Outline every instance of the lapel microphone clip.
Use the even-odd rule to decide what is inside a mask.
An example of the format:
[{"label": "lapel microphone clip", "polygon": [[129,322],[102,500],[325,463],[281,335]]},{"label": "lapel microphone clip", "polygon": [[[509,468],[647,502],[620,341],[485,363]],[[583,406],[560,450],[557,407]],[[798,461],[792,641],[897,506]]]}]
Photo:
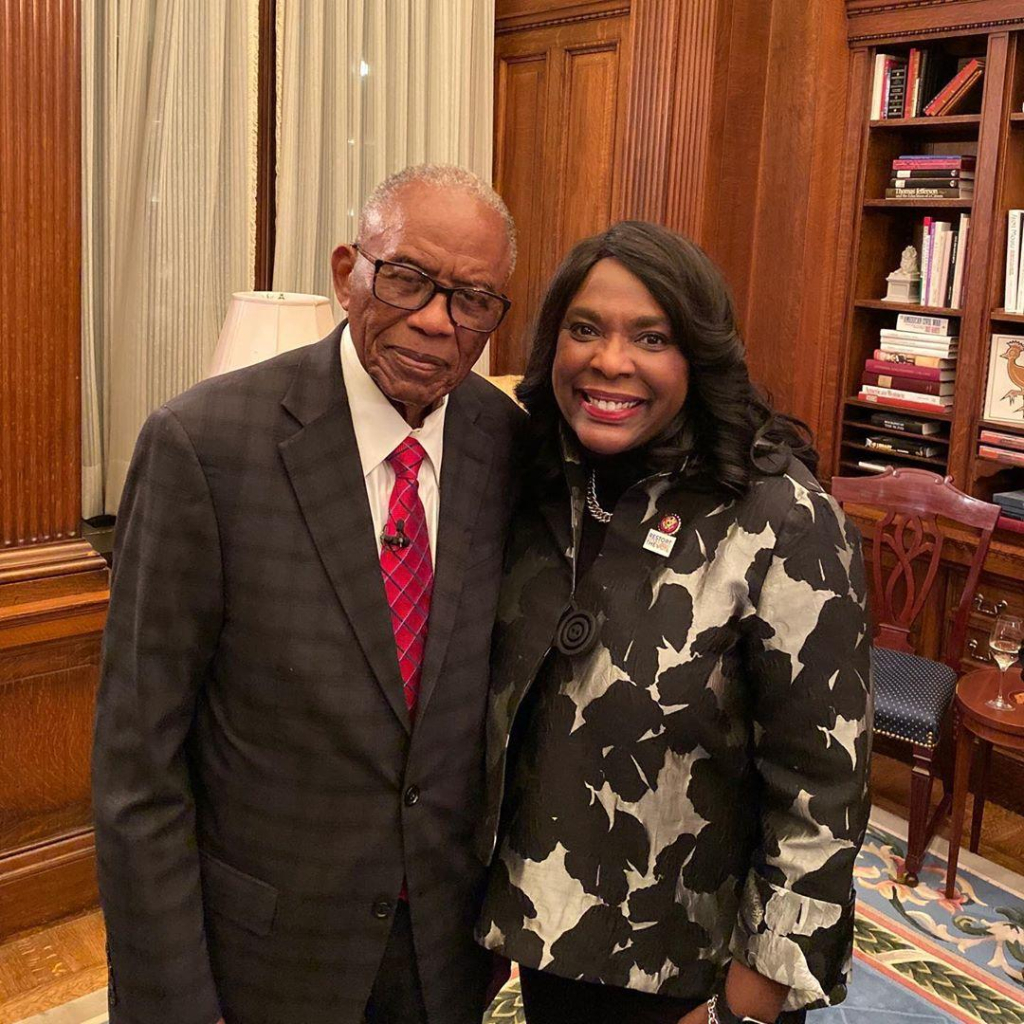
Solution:
[{"label": "lapel microphone clip", "polygon": [[411,540],[404,534],[404,520],[398,520],[396,524],[396,534],[388,534],[386,531],[382,532],[380,538],[382,543],[394,549],[402,549],[409,546]]}]

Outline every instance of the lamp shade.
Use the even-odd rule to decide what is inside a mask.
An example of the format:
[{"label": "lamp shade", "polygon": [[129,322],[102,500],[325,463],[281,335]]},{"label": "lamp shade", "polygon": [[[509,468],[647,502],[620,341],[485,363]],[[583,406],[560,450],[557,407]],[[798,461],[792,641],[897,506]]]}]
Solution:
[{"label": "lamp shade", "polygon": [[324,296],[295,293],[250,291],[234,293],[207,373],[210,377],[262,361],[282,352],[309,344],[327,335],[336,325],[329,300]]}]

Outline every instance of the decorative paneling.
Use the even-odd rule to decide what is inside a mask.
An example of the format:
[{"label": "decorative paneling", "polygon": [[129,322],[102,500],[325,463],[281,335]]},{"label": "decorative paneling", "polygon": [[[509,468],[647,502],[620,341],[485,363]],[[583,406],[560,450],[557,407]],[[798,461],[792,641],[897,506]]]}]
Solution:
[{"label": "decorative paneling", "polygon": [[499,17],[496,49],[495,186],[508,203],[518,228],[519,264],[507,290],[514,304],[506,321],[492,339],[492,374],[522,373],[530,341],[529,330],[545,288],[560,259],[575,241],[610,224],[620,185],[629,61],[627,49],[629,22],[620,5],[546,5],[524,3],[504,4],[520,16],[514,31],[500,31],[507,23]]},{"label": "decorative paneling", "polygon": [[79,61],[77,5],[71,0],[0,0],[0,23],[3,27],[0,62],[0,222],[3,226],[4,254],[0,269],[0,548],[75,536],[79,527],[80,489],[80,206]]},{"label": "decorative paneling", "polygon": [[493,359],[492,372],[499,373],[498,367],[520,367],[525,364],[529,318],[539,299],[544,191],[536,187],[537,171],[543,159],[548,62],[547,51],[542,51],[499,60],[496,91],[496,112],[495,179],[518,228],[518,262],[508,287],[513,303],[499,335],[492,344]]}]

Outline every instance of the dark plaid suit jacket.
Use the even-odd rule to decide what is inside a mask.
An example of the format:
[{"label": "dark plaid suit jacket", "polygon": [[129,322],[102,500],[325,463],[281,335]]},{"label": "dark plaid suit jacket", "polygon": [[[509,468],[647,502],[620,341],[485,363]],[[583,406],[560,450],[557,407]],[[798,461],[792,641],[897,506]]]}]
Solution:
[{"label": "dark plaid suit jacket", "polygon": [[391,925],[391,910],[406,877],[426,1006],[437,1024],[478,1023],[488,964],[471,939],[485,867],[472,852],[483,806],[488,657],[513,480],[510,453],[522,414],[506,396],[472,376],[452,394],[446,420],[435,588],[415,729],[405,706],[366,492],[339,363],[340,328],[320,343],[200,384],[155,412],[141,431],[120,510],[112,592],[97,716],[93,782],[99,878],[109,937],[112,1024],[212,1024],[222,1014],[229,1024],[355,1024],[360,1021]]}]

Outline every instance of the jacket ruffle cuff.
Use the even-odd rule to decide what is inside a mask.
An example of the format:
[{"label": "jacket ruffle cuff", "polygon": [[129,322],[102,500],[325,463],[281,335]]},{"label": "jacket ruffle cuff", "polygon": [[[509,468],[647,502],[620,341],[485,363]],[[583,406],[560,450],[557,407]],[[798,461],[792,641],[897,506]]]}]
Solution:
[{"label": "jacket ruffle cuff", "polygon": [[783,1010],[811,1009],[835,1004],[845,1000],[852,961],[855,898],[853,892],[845,905],[814,899],[774,884],[752,870],[747,876],[730,945],[731,954],[758,973],[790,988]]}]

